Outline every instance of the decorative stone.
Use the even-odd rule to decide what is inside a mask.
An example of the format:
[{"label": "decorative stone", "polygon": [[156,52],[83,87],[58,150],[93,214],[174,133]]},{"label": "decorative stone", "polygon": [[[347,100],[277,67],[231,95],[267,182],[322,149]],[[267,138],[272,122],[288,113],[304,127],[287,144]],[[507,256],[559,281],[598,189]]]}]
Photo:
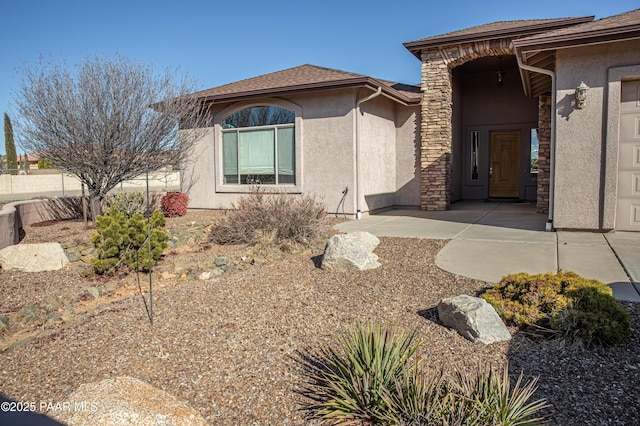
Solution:
[{"label": "decorative stone", "polygon": [[80,255],[82,254],[76,251],[70,251],[70,250],[66,252],[66,255],[70,263],[71,262],[76,262],[80,260],[82,256]]},{"label": "decorative stone", "polygon": [[19,244],[6,247],[0,251],[0,265],[3,270],[19,270],[27,272],[37,272],[58,270],[64,267],[69,261],[59,243],[43,243],[41,244]]},{"label": "decorative stone", "polygon": [[55,296],[51,296],[40,303],[40,306],[45,309],[50,310],[55,310],[60,308],[64,305],[63,304],[59,298]]},{"label": "decorative stone", "polygon": [[456,329],[462,336],[475,343],[491,344],[492,343],[511,340],[511,336],[504,323],[491,305],[481,298],[464,295],[458,296],[441,300],[437,307],[440,320],[447,326]]},{"label": "decorative stone", "polygon": [[219,267],[227,265],[226,264],[226,259],[223,257],[217,257],[215,260],[215,265]]},{"label": "decorative stone", "polygon": [[380,264],[377,255],[373,254],[373,250],[378,246],[380,242],[378,238],[372,234],[367,232],[355,232],[351,233],[334,235],[328,240],[322,260],[322,269],[339,270],[364,270],[377,268]]},{"label": "decorative stone", "polygon": [[172,395],[134,378],[124,376],[107,379],[97,382],[83,385],[65,399],[73,407],[80,407],[86,403],[86,409],[75,409],[61,415],[61,419],[71,426],[93,424],[107,426],[134,425],[144,426],[159,425],[206,426],[203,416]]},{"label": "decorative stone", "polygon": [[211,279],[212,273],[208,271],[204,271],[206,272],[202,272],[198,277],[199,280],[201,280],[205,281]]},{"label": "decorative stone", "polygon": [[96,299],[100,297],[101,296],[101,292],[99,288],[95,287],[90,287],[86,289],[86,292]]}]

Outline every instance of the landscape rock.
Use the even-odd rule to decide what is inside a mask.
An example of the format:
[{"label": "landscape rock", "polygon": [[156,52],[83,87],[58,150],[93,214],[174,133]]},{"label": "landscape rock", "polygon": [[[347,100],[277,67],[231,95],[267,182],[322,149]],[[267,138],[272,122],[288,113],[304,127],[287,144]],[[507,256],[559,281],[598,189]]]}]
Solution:
[{"label": "landscape rock", "polygon": [[69,261],[59,243],[42,243],[40,244],[19,244],[6,247],[0,251],[0,265],[3,270],[18,270],[28,272],[38,272],[58,270],[63,268]]},{"label": "landscape rock", "polygon": [[511,336],[504,323],[491,305],[481,298],[464,295],[453,297],[441,300],[437,307],[440,320],[447,326],[456,329],[462,336],[475,343],[491,344],[492,343],[511,340]]},{"label": "landscape rock", "polygon": [[364,270],[377,268],[380,264],[378,261],[378,256],[372,252],[378,246],[380,242],[378,238],[372,234],[367,232],[352,232],[354,233],[340,234],[333,235],[327,242],[321,265],[322,269],[339,270],[347,271],[350,270]]},{"label": "landscape rock", "polygon": [[70,425],[101,425],[105,426],[134,425],[163,425],[202,426],[207,425],[202,415],[173,396],[144,382],[134,378],[123,376],[103,380],[99,382],[82,385],[64,400],[69,402],[71,407],[77,407],[86,404],[86,409],[75,409],[61,415],[61,419]]},{"label": "landscape rock", "polygon": [[92,296],[95,299],[99,298],[101,296],[101,292],[99,288],[95,287],[88,287],[86,290],[86,292]]}]

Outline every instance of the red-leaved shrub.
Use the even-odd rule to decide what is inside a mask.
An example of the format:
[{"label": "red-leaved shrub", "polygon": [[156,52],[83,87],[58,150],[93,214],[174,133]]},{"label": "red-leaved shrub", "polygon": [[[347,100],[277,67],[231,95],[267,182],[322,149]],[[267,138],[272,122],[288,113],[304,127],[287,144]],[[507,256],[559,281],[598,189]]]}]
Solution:
[{"label": "red-leaved shrub", "polygon": [[169,192],[161,199],[161,206],[163,214],[167,217],[175,217],[184,216],[187,212],[189,198],[187,194],[180,192]]}]

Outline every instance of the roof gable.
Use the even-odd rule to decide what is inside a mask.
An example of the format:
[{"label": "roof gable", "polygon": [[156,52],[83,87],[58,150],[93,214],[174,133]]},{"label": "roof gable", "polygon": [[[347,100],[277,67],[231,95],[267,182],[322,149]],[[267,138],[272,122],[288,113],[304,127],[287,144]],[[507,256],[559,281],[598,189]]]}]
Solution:
[{"label": "roof gable", "polygon": [[205,102],[227,102],[243,99],[304,92],[354,87],[369,87],[373,88],[382,87],[383,94],[403,104],[418,104],[421,100],[421,93],[418,86],[410,86],[369,77],[365,75],[306,64],[300,66],[234,82],[198,92],[193,95],[204,99]]},{"label": "roof gable", "polygon": [[592,16],[582,17],[561,18],[526,20],[502,21],[486,24],[426,38],[410,42],[403,43],[406,48],[419,58],[421,50],[441,47],[456,44],[503,38],[517,38],[592,21],[594,17]]}]

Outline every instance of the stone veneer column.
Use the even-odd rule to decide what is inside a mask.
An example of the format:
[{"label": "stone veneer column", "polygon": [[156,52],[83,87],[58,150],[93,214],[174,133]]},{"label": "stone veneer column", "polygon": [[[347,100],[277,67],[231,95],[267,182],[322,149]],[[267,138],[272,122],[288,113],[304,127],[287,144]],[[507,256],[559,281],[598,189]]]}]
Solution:
[{"label": "stone veneer column", "polygon": [[537,213],[549,213],[549,207],[550,171],[550,155],[551,123],[551,96],[544,95],[539,97],[538,122],[538,139],[539,143],[538,150],[538,166],[537,189]]},{"label": "stone veneer column", "polygon": [[453,111],[452,90],[452,69],[474,59],[487,56],[512,55],[511,39],[506,38],[444,47],[422,51],[422,89],[423,93],[421,131],[421,210],[449,210],[451,195],[452,115]]},{"label": "stone veneer column", "polygon": [[424,93],[422,105],[421,138],[421,210],[447,210],[450,206],[450,177],[452,141],[452,95],[451,72],[447,64],[438,52],[423,52],[422,59],[422,89]]}]

